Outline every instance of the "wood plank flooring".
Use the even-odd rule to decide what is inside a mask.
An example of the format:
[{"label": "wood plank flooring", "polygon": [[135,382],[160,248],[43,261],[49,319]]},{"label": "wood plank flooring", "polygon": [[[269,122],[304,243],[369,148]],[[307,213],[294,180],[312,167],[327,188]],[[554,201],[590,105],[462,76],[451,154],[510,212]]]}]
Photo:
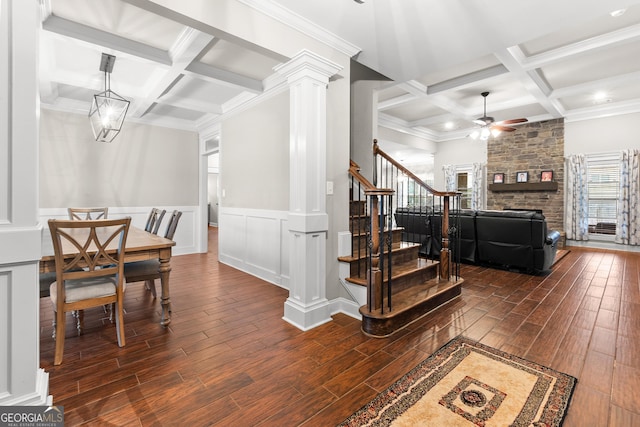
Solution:
[{"label": "wood plank flooring", "polygon": [[51,338],[52,309],[48,298],[41,299],[41,365],[49,374],[54,404],[64,406],[66,425],[117,426],[185,425],[196,426],[334,426],[452,338],[460,334],[578,377],[578,383],[564,426],[639,426],[640,418],[640,253],[572,249],[547,275],[534,276],[468,265],[462,265],[463,295],[389,338],[377,339],[362,335],[359,321],[342,314],[335,315],[333,321],[304,333],[281,319],[287,291],[217,262],[217,229],[210,228],[210,253],[179,256],[172,258],[172,322],[167,329],[160,327],[159,300],[154,300],[141,282],[128,285],[126,295],[126,348],[117,347],[115,328],[100,309],[86,310],[84,335],[77,337],[69,316],[63,365],[52,366],[54,344]]}]

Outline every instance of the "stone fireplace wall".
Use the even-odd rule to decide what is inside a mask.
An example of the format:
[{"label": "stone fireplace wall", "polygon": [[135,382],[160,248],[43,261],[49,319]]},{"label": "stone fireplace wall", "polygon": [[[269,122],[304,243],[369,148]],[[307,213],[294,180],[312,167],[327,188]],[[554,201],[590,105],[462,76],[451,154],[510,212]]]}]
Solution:
[{"label": "stone fireplace wall", "polygon": [[489,140],[487,146],[487,182],[491,185],[495,173],[504,173],[504,184],[516,183],[516,174],[521,171],[528,172],[528,183],[540,183],[541,172],[547,170],[553,170],[553,180],[559,184],[557,190],[540,190],[533,188],[526,191],[493,191],[489,188],[487,195],[487,208],[499,210],[506,208],[535,209],[542,209],[547,221],[548,229],[560,231],[563,236],[564,198],[564,119],[557,119],[542,122],[530,123],[518,126],[518,130],[511,133],[503,133],[497,138]]}]

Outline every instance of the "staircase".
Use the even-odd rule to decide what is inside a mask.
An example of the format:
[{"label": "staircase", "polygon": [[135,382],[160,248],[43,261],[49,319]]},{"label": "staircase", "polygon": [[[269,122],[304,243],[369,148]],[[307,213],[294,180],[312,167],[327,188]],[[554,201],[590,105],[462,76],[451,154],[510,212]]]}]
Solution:
[{"label": "staircase", "polygon": [[[345,279],[349,286],[366,288],[366,301],[361,301],[362,329],[366,334],[375,337],[387,337],[445,303],[460,295],[462,280],[459,276],[459,265],[449,259],[448,245],[449,227],[447,221],[443,221],[443,248],[439,260],[430,260],[420,256],[420,244],[412,242],[400,228],[394,225],[393,215],[398,206],[405,206],[406,187],[398,186],[397,182],[383,182],[391,186],[375,186],[362,176],[357,165],[352,161],[350,172],[352,179],[350,211],[351,254],[339,257],[339,261],[348,265],[348,275]],[[422,183],[413,187],[426,187],[424,195],[412,195],[411,200],[414,206],[417,200],[427,208],[426,203],[438,200],[448,207],[450,197],[459,200],[457,193],[439,193]],[[379,167],[388,171],[389,167],[393,168],[393,176],[399,176],[398,166],[404,168],[392,160],[381,160],[387,157],[374,143],[374,154],[380,158]],[[406,178],[412,172],[402,171],[404,185]],[[435,200],[433,194],[441,194]]]}]

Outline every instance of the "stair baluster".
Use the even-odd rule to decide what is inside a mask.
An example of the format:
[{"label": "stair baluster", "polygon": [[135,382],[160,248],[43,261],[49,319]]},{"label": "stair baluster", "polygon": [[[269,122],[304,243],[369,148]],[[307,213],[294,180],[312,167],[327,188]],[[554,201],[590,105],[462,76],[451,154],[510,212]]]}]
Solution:
[{"label": "stair baluster", "polygon": [[[347,282],[367,286],[366,300],[360,309],[363,319],[362,330],[369,335],[379,337],[388,336],[430,311],[458,296],[461,290],[459,260],[452,259],[450,246],[459,238],[458,214],[460,206],[460,194],[455,192],[440,192],[436,191],[382,151],[374,139],[374,159],[373,184],[362,175],[357,164],[351,161],[349,172],[351,176],[351,212],[352,255],[340,257],[340,261],[350,263],[351,277],[346,278]],[[397,226],[397,221],[409,209],[425,222],[421,225],[425,231],[436,224],[440,227],[441,241],[430,243],[438,248],[431,248],[428,242],[423,242]],[[432,249],[439,249],[438,259],[429,259]],[[362,245],[366,250],[366,254],[361,253]]]}]

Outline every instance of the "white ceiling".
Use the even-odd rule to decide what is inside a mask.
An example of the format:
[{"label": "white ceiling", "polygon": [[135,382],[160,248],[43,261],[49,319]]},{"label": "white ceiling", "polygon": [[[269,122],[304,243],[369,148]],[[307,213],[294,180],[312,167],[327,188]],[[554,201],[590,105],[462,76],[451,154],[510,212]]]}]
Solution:
[{"label": "white ceiling", "polygon": [[[472,120],[483,115],[482,91],[489,91],[487,113],[498,121],[522,117],[535,121],[564,117],[568,122],[640,111],[640,0],[540,0],[534,1],[492,0],[364,0],[363,4],[350,0],[236,0],[269,14],[277,13],[300,30],[319,35],[318,26],[362,49],[355,60],[389,78],[379,93],[379,120],[382,125],[439,142],[464,137],[476,126]],[[128,119],[189,130],[200,130],[222,113],[266,90],[275,67],[287,58],[188,27],[172,14],[161,17],[147,0],[41,0],[43,23],[40,50],[40,89],[42,106],[87,114],[93,94],[104,89],[104,79],[99,67],[102,52],[117,56],[111,80],[111,90],[132,101]],[[625,14],[613,18],[608,12],[624,7]]]}]

